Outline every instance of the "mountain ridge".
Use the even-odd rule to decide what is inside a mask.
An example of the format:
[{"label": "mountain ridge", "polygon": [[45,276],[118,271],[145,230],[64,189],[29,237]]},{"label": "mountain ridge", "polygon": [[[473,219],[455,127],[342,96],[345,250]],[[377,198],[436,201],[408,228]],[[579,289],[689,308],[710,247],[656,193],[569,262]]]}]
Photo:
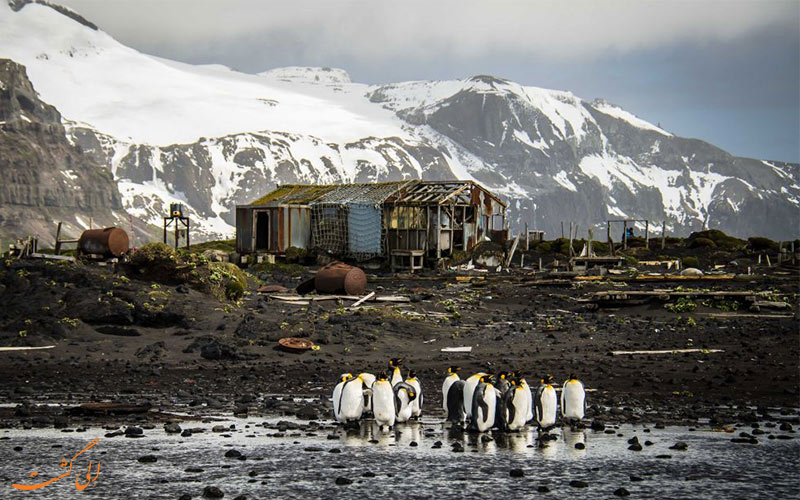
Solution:
[{"label": "mountain ridge", "polygon": [[[194,66],[141,54],[106,35],[34,2],[15,12],[0,3],[0,55],[23,63],[43,97],[62,112],[70,140],[114,175],[125,211],[157,225],[168,202],[185,202],[201,238],[231,237],[234,204],[249,202],[281,183],[368,182],[409,178],[478,180],[510,202],[512,227],[527,224],[557,236],[561,221],[575,221],[582,227],[601,226],[606,218],[627,217],[666,222],[671,234],[683,234],[709,226],[742,236],[758,234],[774,238],[794,238],[800,233],[796,223],[800,199],[799,165],[738,158],[702,140],[681,138],[602,99],[587,101],[569,92],[526,86],[487,74],[458,80],[405,82],[381,85],[353,83],[346,71],[336,68],[281,67],[250,76],[219,65]],[[24,37],[42,33],[35,43]]]}]

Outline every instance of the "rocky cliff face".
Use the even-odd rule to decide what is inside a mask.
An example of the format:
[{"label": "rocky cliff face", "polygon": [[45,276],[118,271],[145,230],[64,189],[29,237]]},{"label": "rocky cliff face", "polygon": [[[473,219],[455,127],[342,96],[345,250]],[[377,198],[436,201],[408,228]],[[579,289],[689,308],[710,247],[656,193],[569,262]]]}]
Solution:
[{"label": "rocky cliff face", "polygon": [[116,184],[109,169],[83,154],[80,148],[69,142],[58,110],[40,100],[27,76],[24,67],[10,60],[0,59],[0,226],[4,237],[20,237],[39,234],[42,245],[52,246],[57,221],[63,221],[65,235],[78,235],[92,220],[95,227],[122,223],[129,224]]}]

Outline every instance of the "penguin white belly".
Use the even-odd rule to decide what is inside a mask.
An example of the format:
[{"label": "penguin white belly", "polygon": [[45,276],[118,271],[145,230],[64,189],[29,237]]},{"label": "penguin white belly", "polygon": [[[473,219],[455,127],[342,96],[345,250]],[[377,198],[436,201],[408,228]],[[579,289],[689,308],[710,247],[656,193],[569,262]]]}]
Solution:
[{"label": "penguin white belly", "polygon": [[377,381],[373,386],[372,405],[375,421],[381,426],[394,426],[396,416],[395,412],[394,393],[391,384],[387,381]]},{"label": "penguin white belly", "polygon": [[340,421],[351,421],[360,419],[364,410],[363,401],[363,385],[361,380],[357,378],[346,383],[341,392],[339,408],[340,416]]},{"label": "penguin white belly", "polygon": [[486,374],[480,373],[472,376],[467,379],[465,383],[463,396],[465,413],[468,419],[472,417],[472,405],[473,397],[475,389],[480,381],[481,376]]},{"label": "penguin white belly", "polygon": [[416,398],[409,404],[411,405],[412,417],[419,417],[421,414],[421,407],[423,403],[423,395],[422,391],[421,384],[418,379],[410,379],[406,382],[413,387],[416,393]]},{"label": "penguin white belly", "polygon": [[394,367],[393,372],[391,380],[391,385],[393,386],[401,382],[403,382],[403,378],[399,367]]},{"label": "penguin white belly", "polygon": [[447,376],[444,381],[442,387],[442,406],[445,411],[448,411],[448,407],[447,403],[448,399],[448,392],[450,388],[455,381],[459,380],[459,376],[455,373]]},{"label": "penguin white belly", "polygon": [[525,426],[527,420],[527,416],[530,406],[530,401],[523,387],[517,387],[510,404],[513,406],[514,410],[513,418],[509,421],[508,426],[509,430],[514,431],[518,430]]},{"label": "penguin white belly", "polygon": [[399,399],[399,408],[397,409],[396,422],[403,423],[408,421],[412,415],[412,402],[409,401],[409,397],[407,391],[403,390],[399,390],[397,396],[398,401]]},{"label": "penguin white belly", "polygon": [[477,410],[478,415],[474,417],[476,421],[477,429],[481,432],[485,432],[489,430],[493,427],[495,419],[497,397],[495,392],[492,387],[488,387],[484,394],[484,401],[487,408],[485,416],[483,408],[479,406]]},{"label": "penguin white belly", "polygon": [[557,398],[555,389],[551,386],[547,386],[542,391],[540,395],[540,408],[541,414],[537,416],[537,422],[542,427],[548,427],[554,425],[556,421],[557,407]]},{"label": "penguin white belly", "polygon": [[340,410],[339,406],[341,393],[344,386],[344,382],[339,382],[334,388],[332,396],[334,417],[337,421],[342,422],[340,415]]},{"label": "penguin white belly", "polygon": [[585,395],[585,391],[582,383],[577,380],[570,380],[564,384],[561,401],[562,411],[563,417],[567,419],[584,419]]},{"label": "penguin white belly", "polygon": [[522,386],[525,391],[528,402],[526,416],[526,422],[532,421],[534,417],[533,412],[533,395],[529,385],[527,383],[523,383]]}]

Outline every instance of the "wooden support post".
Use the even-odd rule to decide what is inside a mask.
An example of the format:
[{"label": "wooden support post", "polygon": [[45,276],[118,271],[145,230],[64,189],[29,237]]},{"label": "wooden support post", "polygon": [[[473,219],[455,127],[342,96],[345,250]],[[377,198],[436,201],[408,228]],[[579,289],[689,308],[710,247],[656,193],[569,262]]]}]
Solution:
[{"label": "wooden support post", "polygon": [[574,254],[573,247],[573,222],[570,222],[569,235],[569,248],[568,254],[571,258]]},{"label": "wooden support post", "polygon": [[589,227],[588,232],[587,257],[593,257],[592,242],[593,244],[593,230]]},{"label": "wooden support post", "polygon": [[436,258],[441,260],[441,245],[440,247],[441,241],[441,205],[437,205],[436,226]]},{"label": "wooden support post", "polygon": [[55,242],[54,251],[55,255],[60,255],[60,249],[61,245],[60,240],[60,236],[62,224],[62,222],[58,222]]},{"label": "wooden support post", "polygon": [[662,220],[662,237],[661,246],[662,250],[665,249],[666,235],[666,222]]},{"label": "wooden support post", "polygon": [[179,220],[175,219],[175,246],[176,250],[178,248],[179,240],[179,229],[180,223],[179,225]]},{"label": "wooden support post", "polygon": [[615,254],[614,244],[611,236],[610,225],[610,221],[607,221],[607,240],[609,248],[610,254],[612,256],[616,255]]},{"label": "wooden support post", "polygon": [[543,268],[542,258],[540,256],[539,261],[539,270],[541,271]]},{"label": "wooden support post", "polygon": [[646,248],[649,249],[649,220],[646,220],[645,223],[645,232]]},{"label": "wooden support post", "polygon": [[530,247],[529,246],[529,235],[528,224],[529,223],[525,222],[525,250],[528,251],[529,251]]},{"label": "wooden support post", "polygon": [[564,238],[564,224],[562,220],[561,223],[561,238]]},{"label": "wooden support post", "polygon": [[627,220],[623,220],[623,250],[627,250]]},{"label": "wooden support post", "polygon": [[186,243],[187,249],[190,245],[190,220],[187,216],[186,221]]}]

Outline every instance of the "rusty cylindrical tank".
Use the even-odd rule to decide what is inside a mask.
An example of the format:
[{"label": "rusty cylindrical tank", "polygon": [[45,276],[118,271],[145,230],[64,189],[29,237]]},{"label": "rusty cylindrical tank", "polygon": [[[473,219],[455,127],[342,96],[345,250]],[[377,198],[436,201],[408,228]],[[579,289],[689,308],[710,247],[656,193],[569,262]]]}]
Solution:
[{"label": "rusty cylindrical tank", "polygon": [[349,295],[363,295],[366,289],[367,279],[365,274],[362,269],[339,262],[334,262],[322,268],[317,272],[314,282],[315,288],[318,292],[327,293],[339,293],[343,292]]},{"label": "rusty cylindrical tank", "polygon": [[93,254],[102,255],[108,257],[119,257],[126,253],[129,249],[129,239],[127,233],[122,229],[115,227],[110,227],[103,229],[95,229],[87,230],[82,233],[78,242],[78,248],[82,254]]}]

